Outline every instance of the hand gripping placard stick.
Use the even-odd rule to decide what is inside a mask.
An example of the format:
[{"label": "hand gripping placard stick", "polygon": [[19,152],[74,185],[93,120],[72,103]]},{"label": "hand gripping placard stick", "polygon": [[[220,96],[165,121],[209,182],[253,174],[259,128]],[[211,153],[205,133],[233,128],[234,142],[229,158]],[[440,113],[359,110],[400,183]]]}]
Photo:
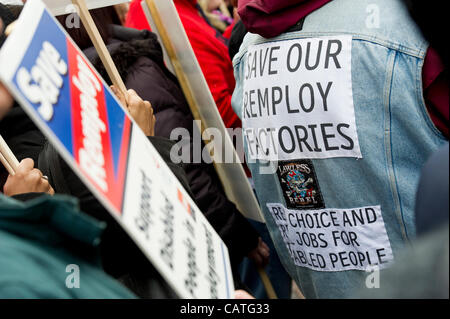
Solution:
[{"label": "hand gripping placard stick", "polygon": [[[186,73],[176,49],[173,40],[169,34],[169,30],[165,25],[160,11],[161,7],[156,4],[166,4],[165,9],[168,9],[168,5],[167,0],[145,0],[145,7],[143,4],[144,12],[146,6],[151,15],[157,31],[166,50],[169,58],[190,108],[195,119],[202,119],[201,112],[197,98],[196,93],[198,93],[199,89],[196,90],[191,87],[188,74]],[[252,201],[254,196],[248,184],[249,188],[243,187],[239,189],[242,193],[248,196],[241,196],[240,201],[236,201],[237,206],[245,209],[240,209],[241,212],[245,212],[247,207],[247,214],[250,210],[254,213],[252,219],[262,222],[264,221],[262,214],[258,208],[259,206],[256,200]],[[220,170],[221,166],[214,162],[216,168],[225,190],[234,188],[236,180],[232,182],[227,174],[231,171]],[[278,299],[272,285],[264,269],[258,270],[268,295],[271,299]],[[218,121],[208,123],[213,127],[218,128],[218,123],[223,123],[218,114]],[[200,131],[203,132],[205,128],[203,122],[209,122],[203,119],[201,123]],[[245,181],[245,175],[242,169],[241,179]],[[232,198],[228,192],[227,197]],[[204,87],[208,91],[206,83]],[[232,167],[228,165],[228,170]],[[176,23],[171,20],[170,23]],[[205,144],[209,145],[206,140]],[[186,50],[190,49],[186,46]],[[195,60],[191,61],[195,64]],[[252,207],[252,202],[255,205]],[[226,174],[220,174],[221,172]],[[148,18],[150,23],[150,18]],[[250,216],[245,217],[250,218]]]},{"label": "hand gripping placard stick", "polygon": [[10,175],[14,175],[17,168],[19,164],[19,162],[1,135],[0,136],[0,160],[7,170]]},{"label": "hand gripping placard stick", "polygon": [[83,24],[105,68],[114,86],[120,90],[124,94],[127,90],[125,85],[110,55],[102,38],[90,14],[86,4],[85,0],[72,0],[72,3],[79,7],[79,14]]},{"label": "hand gripping placard stick", "polygon": [[[159,38],[165,49],[165,61],[167,65],[171,65],[177,77],[196,123],[199,127],[200,134],[205,144],[205,150],[211,154],[213,150],[212,160],[228,199],[236,204],[239,210],[245,217],[261,222],[265,221],[258,202],[241,164],[241,160],[233,144],[233,140],[224,124],[204,76],[172,0],[143,0],[141,4],[148,21]],[[216,134],[211,134],[211,129],[221,137],[216,139]],[[221,157],[225,154],[225,160]]]}]

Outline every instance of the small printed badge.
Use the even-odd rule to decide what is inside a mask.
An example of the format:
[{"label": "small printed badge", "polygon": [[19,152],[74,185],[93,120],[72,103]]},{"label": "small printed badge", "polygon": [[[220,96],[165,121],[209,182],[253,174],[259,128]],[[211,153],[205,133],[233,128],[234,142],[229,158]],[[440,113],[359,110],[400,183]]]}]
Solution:
[{"label": "small printed badge", "polygon": [[312,162],[307,159],[303,160],[280,162],[278,166],[277,173],[287,206],[287,208],[292,209],[308,210],[325,208],[325,206],[323,198]]}]

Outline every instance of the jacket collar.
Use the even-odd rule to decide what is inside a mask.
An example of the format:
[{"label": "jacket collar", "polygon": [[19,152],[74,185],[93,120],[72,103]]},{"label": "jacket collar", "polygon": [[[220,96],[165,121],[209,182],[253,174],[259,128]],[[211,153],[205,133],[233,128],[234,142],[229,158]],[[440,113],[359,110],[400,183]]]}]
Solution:
[{"label": "jacket collar", "polygon": [[266,38],[275,37],[285,32],[306,16],[333,0],[287,0],[283,1],[275,0],[240,0],[238,3],[238,12],[242,20],[248,31],[258,34]]}]

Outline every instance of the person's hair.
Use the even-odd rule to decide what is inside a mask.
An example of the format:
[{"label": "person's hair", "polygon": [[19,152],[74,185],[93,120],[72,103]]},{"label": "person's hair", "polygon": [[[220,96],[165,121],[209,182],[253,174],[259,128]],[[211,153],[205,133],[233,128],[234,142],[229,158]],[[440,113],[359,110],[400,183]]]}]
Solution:
[{"label": "person's hair", "polygon": [[1,47],[6,39],[5,31],[8,25],[14,21],[15,19],[16,21],[17,16],[15,16],[11,10],[11,6],[0,3],[0,18],[2,21],[2,29],[0,33],[0,47]]},{"label": "person's hair", "polygon": [[22,5],[17,5],[7,4],[6,6],[9,10],[14,20],[18,19],[19,16],[22,11],[24,6]]},{"label": "person's hair", "polygon": [[[114,7],[110,6],[102,8],[90,10],[90,13],[95,24],[96,24],[97,28],[105,43],[107,43],[111,35],[110,25],[115,24],[121,24],[120,19],[115,11]],[[80,20],[80,27],[73,27],[69,28],[67,22],[72,22],[73,16],[67,15],[57,16],[58,20],[78,46],[83,50],[92,46],[93,45],[85,28]],[[69,18],[69,21],[66,20]]]}]

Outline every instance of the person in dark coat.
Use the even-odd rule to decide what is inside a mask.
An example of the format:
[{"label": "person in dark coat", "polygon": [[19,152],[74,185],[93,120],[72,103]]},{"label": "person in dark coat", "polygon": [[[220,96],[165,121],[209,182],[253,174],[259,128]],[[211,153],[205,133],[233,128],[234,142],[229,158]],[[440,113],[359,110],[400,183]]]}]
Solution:
[{"label": "person in dark coat", "polygon": [[[117,25],[117,19],[114,19],[115,13],[111,8],[91,10],[91,14],[105,41],[108,49],[125,83],[126,87],[134,90],[145,100],[151,101],[156,119],[155,136],[170,138],[173,129],[183,128],[188,130],[191,138],[189,141],[191,157],[193,152],[194,119],[181,89],[176,78],[165,66],[161,47],[155,34],[147,30],[140,31]],[[196,163],[192,161],[184,166],[193,198],[205,216],[224,241],[229,249],[231,262],[234,269],[242,261],[243,257],[248,256],[260,266],[264,266],[268,262],[269,250],[266,244],[260,240],[259,235],[232,202],[228,200],[222,187],[213,165],[204,163]],[[107,82],[111,83],[104,67],[83,28],[73,29],[65,28]],[[63,23],[66,18],[62,15],[59,19]]]}]

